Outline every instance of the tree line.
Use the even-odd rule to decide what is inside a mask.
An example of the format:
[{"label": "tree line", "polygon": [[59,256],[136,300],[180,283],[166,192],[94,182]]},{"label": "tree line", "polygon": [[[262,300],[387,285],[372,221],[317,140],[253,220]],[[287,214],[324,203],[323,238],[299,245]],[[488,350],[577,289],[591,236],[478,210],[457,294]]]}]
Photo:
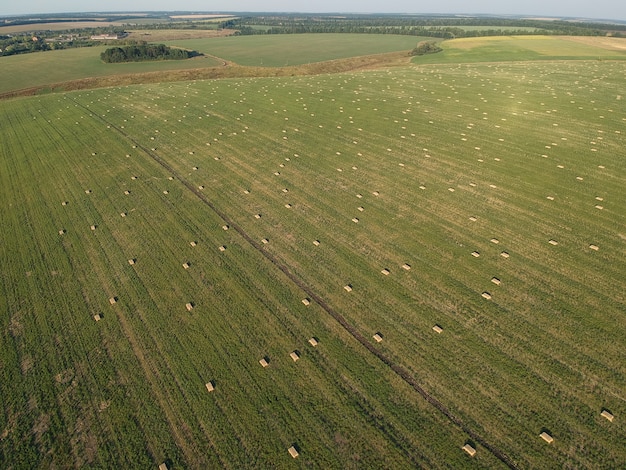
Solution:
[{"label": "tree line", "polygon": [[193,51],[182,49],[169,47],[162,44],[134,44],[120,47],[112,47],[102,52],[100,56],[102,61],[106,63],[138,62],[143,61],[174,60],[182,60],[191,58],[200,55],[197,51]]}]

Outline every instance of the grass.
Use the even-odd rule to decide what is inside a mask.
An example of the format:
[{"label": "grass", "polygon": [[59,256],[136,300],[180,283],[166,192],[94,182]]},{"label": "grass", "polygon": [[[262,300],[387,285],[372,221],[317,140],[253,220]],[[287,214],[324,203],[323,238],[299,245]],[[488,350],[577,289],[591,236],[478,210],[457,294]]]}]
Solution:
[{"label": "grass", "polygon": [[[300,300],[315,293],[390,362],[401,367],[470,429],[522,468],[619,468],[625,464],[623,327],[626,207],[621,196],[626,182],[622,102],[624,63],[617,61],[539,61],[530,63],[446,64],[312,76],[249,78],[140,85],[27,98],[0,103],[9,124],[0,143],[1,298],[0,385],[4,413],[0,414],[0,460],[13,467],[88,466],[150,467],[167,460],[175,467],[260,467],[389,468],[504,468],[481,444],[472,460],[460,449],[470,437],[428,403],[315,302],[306,308]],[[538,437],[545,427],[556,440],[549,446]],[[599,416],[604,407],[617,416],[612,424]],[[301,455],[294,461],[286,450],[295,443]],[[211,379],[217,388],[209,395],[203,385]],[[295,364],[288,355],[296,348],[302,356]],[[265,355],[271,362],[264,370],[257,361]],[[314,349],[307,342],[313,335],[320,341]],[[371,338],[378,331],[384,336],[380,344]]]},{"label": "grass", "polygon": [[445,41],[440,44],[444,51],[440,53],[414,58],[414,63],[426,64],[431,63],[453,63],[498,62],[540,60],[583,60],[588,59],[615,60],[624,60],[626,56],[624,51],[614,50],[602,43],[602,38],[588,44],[572,43],[573,38],[559,37],[531,36],[508,37],[466,38]]},{"label": "grass", "polygon": [[209,40],[174,41],[168,44],[196,50],[209,54],[246,66],[281,67],[291,65],[298,65],[352,57],[401,51],[410,51],[423,38],[398,35],[328,34],[277,35],[228,37]]}]

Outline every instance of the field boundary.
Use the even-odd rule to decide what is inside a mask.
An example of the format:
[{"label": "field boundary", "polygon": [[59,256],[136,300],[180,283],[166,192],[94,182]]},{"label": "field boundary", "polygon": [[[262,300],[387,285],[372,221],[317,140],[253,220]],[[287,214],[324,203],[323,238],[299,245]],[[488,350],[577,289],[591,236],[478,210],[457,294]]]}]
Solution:
[{"label": "field boundary", "polygon": [[[457,416],[441,402],[423,388],[407,369],[396,363],[379,350],[350,324],[341,314],[337,312],[309,286],[298,277],[286,266],[270,253],[263,249],[263,245],[252,238],[246,231],[208,199],[202,192],[184,178],[171,166],[155,152],[136,141],[125,131],[101,116],[93,115],[99,120],[105,123],[148,155],[151,159],[177,179],[202,202],[282,273],[316,303],[369,352],[390,368],[393,372],[454,424],[510,469],[514,470],[518,468],[511,458],[464,423],[462,419]],[[91,110],[77,101],[72,99],[76,105],[91,114]]]}]

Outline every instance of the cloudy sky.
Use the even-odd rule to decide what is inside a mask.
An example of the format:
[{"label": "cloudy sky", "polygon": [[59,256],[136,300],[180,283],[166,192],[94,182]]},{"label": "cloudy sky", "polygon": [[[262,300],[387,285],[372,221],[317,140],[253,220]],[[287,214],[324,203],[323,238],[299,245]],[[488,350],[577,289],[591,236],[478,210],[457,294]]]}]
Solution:
[{"label": "cloudy sky", "polygon": [[95,11],[203,11],[300,12],[391,13],[476,13],[501,15],[506,14],[515,14],[545,16],[558,16],[626,20],[626,3],[622,0],[528,0],[513,2],[502,0],[440,0],[436,1],[402,0],[270,0],[108,0],[101,2],[87,2],[83,0],[37,0],[21,1],[0,0],[0,15]]}]

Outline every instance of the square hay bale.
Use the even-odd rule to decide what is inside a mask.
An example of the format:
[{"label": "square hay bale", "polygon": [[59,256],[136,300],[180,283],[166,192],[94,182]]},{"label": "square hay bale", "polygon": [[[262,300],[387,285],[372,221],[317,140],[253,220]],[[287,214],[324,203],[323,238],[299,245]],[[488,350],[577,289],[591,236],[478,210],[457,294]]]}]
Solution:
[{"label": "square hay bale", "polygon": [[308,341],[311,346],[316,347],[318,345],[318,341],[315,337],[311,337]]},{"label": "square hay bale", "polygon": [[89,189],[88,189],[86,190],[85,191],[86,194],[90,194],[93,192]]},{"label": "square hay bale", "polygon": [[219,247],[219,251],[224,252],[226,250],[226,246],[223,245]]},{"label": "square hay bale", "polygon": [[168,193],[169,195],[169,191],[165,190],[163,190],[163,194],[167,195]]},{"label": "square hay bale", "polygon": [[100,321],[102,318],[103,317],[99,314],[95,314],[97,315],[93,315],[95,316],[93,317],[96,322]]},{"label": "square hay bale", "polygon": [[349,283],[348,285],[345,285],[344,288],[347,292],[351,292],[352,291],[352,287]]},{"label": "square hay bale", "polygon": [[485,291],[481,294],[483,298],[487,299],[488,300],[492,299],[491,298],[491,294],[490,293]]},{"label": "square hay bale", "polygon": [[91,225],[90,227],[92,231],[95,231],[97,227],[96,225]]},{"label": "square hay bale", "polygon": [[197,242],[195,241],[191,241],[190,244],[191,247],[193,247],[197,246]]},{"label": "square hay bale", "polygon": [[251,192],[248,190],[244,190],[244,192],[243,190],[244,194],[248,194]]},{"label": "square hay bale", "polygon": [[292,205],[288,203],[284,205],[286,206],[285,207],[289,209],[290,207],[291,209]]},{"label": "square hay bale", "polygon": [[299,360],[300,356],[300,353],[296,350],[295,350],[290,353],[290,355],[291,359],[295,362]]},{"label": "square hay bale", "polygon": [[159,465],[158,470],[168,470],[168,467],[166,463],[164,462]]},{"label": "square hay bale", "polygon": [[607,410],[605,409],[601,411],[601,416],[608,420],[609,422],[613,422],[614,418],[613,414]]},{"label": "square hay bale", "polygon": [[382,274],[387,276],[387,275],[391,274],[390,273],[389,269],[386,268],[381,271]]},{"label": "square hay bale", "polygon": [[358,210],[361,212],[365,211],[363,210],[365,209],[361,206],[357,208],[359,209]]},{"label": "square hay bale", "polygon": [[182,265],[184,269],[188,269],[190,267],[190,263],[188,262],[183,263]]},{"label": "square hay bale", "polygon": [[299,453],[298,450],[294,447],[296,446],[291,446],[288,450],[288,451],[292,458],[296,459],[299,455]]},{"label": "square hay bale", "polygon": [[598,251],[599,249],[599,247],[597,245],[591,244],[590,243],[589,248],[595,251]]},{"label": "square hay bale", "polygon": [[59,235],[63,235],[67,232],[65,231],[67,230],[63,229],[58,231]]},{"label": "square hay bale", "polygon": [[269,364],[269,358],[265,357],[264,357],[259,360],[260,365],[264,368],[268,366]]},{"label": "square hay bale", "polygon": [[255,216],[253,216],[257,219],[260,219],[262,217],[261,214],[255,214]]},{"label": "square hay bale", "polygon": [[310,300],[309,298],[306,298],[302,299],[302,302],[305,306],[309,306],[310,304]]},{"label": "square hay bale", "polygon": [[268,242],[270,241],[266,238],[265,238],[260,241],[264,244],[270,243]]},{"label": "square hay bale", "polygon": [[540,437],[549,444],[553,442],[554,440],[554,439],[548,432],[544,431],[540,433]]},{"label": "square hay bale", "polygon": [[203,190],[205,188],[204,185],[199,185],[198,188],[199,190]]},{"label": "square hay bale", "polygon": [[109,301],[111,305],[115,304],[117,301],[117,297],[114,296],[114,297],[109,298]]},{"label": "square hay bale", "polygon": [[474,222],[478,219],[474,216],[471,216],[470,215],[469,220]]},{"label": "square hay bale", "polygon": [[67,201],[63,201],[62,204],[62,206],[65,206],[69,203]]},{"label": "square hay bale", "polygon": [[408,271],[409,269],[410,271],[411,267],[410,265],[405,263],[405,264],[402,265],[402,268]]},{"label": "square hay bale", "polygon": [[380,333],[376,333],[373,335],[373,339],[377,342],[379,343],[382,342],[383,338],[382,334]]},{"label": "square hay bale", "polygon": [[131,178],[132,180],[136,180],[137,178],[137,176],[132,176]]},{"label": "square hay bale", "polygon": [[121,215],[120,216],[124,218],[125,216],[126,218],[127,213],[123,212],[119,214]]},{"label": "square hay bale", "polygon": [[215,388],[214,389],[214,385],[212,381],[210,381],[206,383],[205,386],[208,392],[213,392]]},{"label": "square hay bale", "polygon": [[313,243],[315,246],[319,246],[320,245],[320,241],[318,240],[314,240]]},{"label": "square hay bale", "polygon": [[559,244],[558,243],[556,240],[552,239],[550,239],[548,243],[555,246]]},{"label": "square hay bale", "polygon": [[471,253],[473,255],[471,256],[478,257],[480,256],[480,253],[476,251],[475,251]]},{"label": "square hay bale", "polygon": [[447,189],[449,190],[447,191],[454,192],[455,190],[455,189],[451,187]]},{"label": "square hay bale", "polygon": [[492,238],[490,241],[495,244],[499,244],[499,240],[495,238]]},{"label": "square hay bale", "polygon": [[499,285],[501,284],[501,280],[499,278],[495,277],[494,276],[491,280],[491,282],[495,284],[495,285]]},{"label": "square hay bale", "polygon": [[476,450],[471,444],[467,443],[462,448],[470,457],[474,457],[475,453],[476,455]]},{"label": "square hay bale", "polygon": [[351,220],[355,223],[358,223],[359,221],[359,219],[358,218],[354,218]]},{"label": "square hay bale", "polygon": [[357,194],[356,197],[358,198],[362,198],[363,197],[362,194]]},{"label": "square hay bale", "polygon": [[372,194],[375,196],[379,196],[379,192],[378,191],[374,191]]},{"label": "square hay bale", "polygon": [[130,191],[129,190],[125,190],[124,193],[125,195],[129,195],[130,193]]},{"label": "square hay bale", "polygon": [[603,206],[601,205],[596,205],[595,208],[601,210],[603,210]]},{"label": "square hay bale", "polygon": [[509,258],[510,256],[508,252],[504,251],[499,254],[504,258]]},{"label": "square hay bale", "polygon": [[553,201],[555,198],[552,196],[547,196],[547,199]]},{"label": "square hay bale", "polygon": [[223,225],[222,228],[225,232],[226,231],[230,228],[228,225]]},{"label": "square hay bale", "polygon": [[132,258],[128,260],[129,265],[134,265],[136,263],[136,259]]},{"label": "square hay bale", "polygon": [[439,334],[443,332],[443,328],[437,324],[432,327],[433,331],[434,331]]},{"label": "square hay bale", "polygon": [[285,187],[282,191],[283,193],[287,193],[289,190],[286,188]]},{"label": "square hay bale", "polygon": [[186,304],[186,309],[189,311],[191,311],[194,307],[193,303],[189,302],[187,303]]}]

